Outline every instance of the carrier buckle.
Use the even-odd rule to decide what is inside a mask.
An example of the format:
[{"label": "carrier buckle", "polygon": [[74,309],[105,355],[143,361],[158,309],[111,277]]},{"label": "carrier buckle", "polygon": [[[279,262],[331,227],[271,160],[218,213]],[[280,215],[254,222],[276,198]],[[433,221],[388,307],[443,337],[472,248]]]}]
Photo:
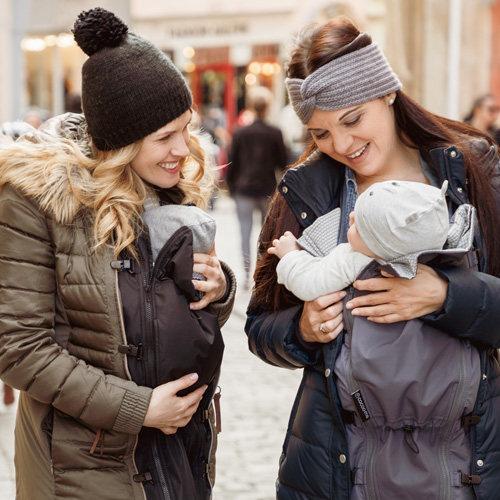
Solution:
[{"label": "carrier buckle", "polygon": [[480,421],[480,416],[476,415],[468,414],[470,415],[464,415],[461,420],[462,420],[462,426],[466,426],[477,425]]},{"label": "carrier buckle", "polygon": [[133,477],[134,482],[139,483],[151,482],[154,483],[152,475],[148,470],[147,472],[136,474]]},{"label": "carrier buckle", "polygon": [[111,267],[116,270],[121,271],[124,269],[131,269],[131,262],[130,258],[125,260],[116,260],[111,262]]},{"label": "carrier buckle", "polygon": [[130,345],[123,344],[118,347],[118,351],[123,354],[130,355],[136,357],[137,361],[141,359],[142,347],[142,343],[138,343],[140,344],[138,346]]},{"label": "carrier buckle", "polygon": [[481,477],[477,475],[470,475],[462,472],[461,476],[461,480],[462,484],[471,485],[469,486],[475,485],[479,485],[482,481]]}]

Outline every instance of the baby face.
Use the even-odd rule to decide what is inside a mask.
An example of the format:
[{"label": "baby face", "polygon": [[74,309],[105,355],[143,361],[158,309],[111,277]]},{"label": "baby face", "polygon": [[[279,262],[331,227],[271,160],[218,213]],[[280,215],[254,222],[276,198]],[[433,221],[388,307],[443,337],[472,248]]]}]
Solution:
[{"label": "baby face", "polygon": [[377,256],[369,249],[361,238],[355,224],[354,216],[354,212],[351,212],[349,216],[349,229],[347,235],[348,240],[353,250],[357,252],[361,253],[369,257],[376,258]]}]

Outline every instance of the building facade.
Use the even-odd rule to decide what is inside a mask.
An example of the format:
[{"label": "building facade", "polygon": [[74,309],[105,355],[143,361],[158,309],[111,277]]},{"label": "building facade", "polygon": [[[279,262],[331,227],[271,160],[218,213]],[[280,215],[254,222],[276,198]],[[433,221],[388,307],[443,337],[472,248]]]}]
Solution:
[{"label": "building facade", "polygon": [[[380,44],[408,93],[432,111],[456,119],[462,117],[479,94],[490,92],[500,97],[500,56],[496,50],[500,31],[500,0],[307,0],[255,0],[248,2],[229,0],[192,0],[188,3],[166,0],[100,0],[99,5],[115,12],[137,33],[149,39],[167,53],[184,74],[192,90],[197,108],[202,114],[219,109],[224,126],[231,130],[245,106],[246,95],[253,86],[262,85],[269,87],[275,96],[272,118],[276,120],[280,109],[285,105],[284,72],[290,42],[301,26],[313,21],[323,21],[337,14],[348,15]],[[95,0],[0,0],[0,121],[19,119],[28,106],[39,106],[54,115],[70,108],[80,93],[80,69],[86,57],[73,43],[69,30],[79,11],[95,7]]]},{"label": "building facade", "polygon": [[[86,56],[75,44],[70,29],[80,11],[90,9],[96,6],[95,0],[0,0],[0,122],[22,119],[29,108],[35,107],[43,113],[44,117],[61,113],[67,109],[78,108],[78,98],[81,86],[80,79],[81,68]],[[100,0],[98,5],[115,12],[127,22],[130,22],[130,0]]]}]

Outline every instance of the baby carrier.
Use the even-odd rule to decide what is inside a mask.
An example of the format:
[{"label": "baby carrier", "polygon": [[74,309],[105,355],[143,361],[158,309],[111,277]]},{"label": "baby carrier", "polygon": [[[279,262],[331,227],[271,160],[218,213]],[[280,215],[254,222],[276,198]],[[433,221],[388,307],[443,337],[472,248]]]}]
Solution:
[{"label": "baby carrier", "polygon": [[[202,408],[210,401],[216,387],[223,355],[224,345],[217,317],[210,306],[198,311],[191,311],[188,304],[200,300],[201,296],[193,286],[193,233],[189,227],[183,226],[176,230],[160,250],[153,267],[149,240],[144,233],[139,239],[139,260],[122,260],[128,268],[118,274],[124,304],[123,308],[128,344],[123,347],[127,351],[129,368],[134,381],[152,388],[194,372],[198,373],[199,379],[194,385],[178,393],[182,396],[205,384],[209,385],[202,402]],[[142,300],[138,300],[137,289],[142,289]]]},{"label": "baby carrier", "polygon": [[[479,351],[466,340],[458,339],[429,326],[420,319],[390,324],[378,324],[361,317],[355,317],[344,308],[344,341],[334,368],[338,393],[342,407],[348,442],[352,484],[351,499],[356,500],[415,500],[424,498],[428,500],[471,500],[476,498],[471,485],[480,484],[480,477],[471,475],[471,427],[474,423],[473,411],[481,375]],[[472,248],[475,226],[474,208],[469,205],[461,205],[453,217],[447,242],[443,250],[415,254],[390,262],[374,261],[360,274],[360,279],[378,276],[381,267],[395,275],[408,278],[415,275],[418,262],[446,265],[474,265]],[[320,223],[314,228],[303,232],[306,243],[313,233],[321,234]],[[345,302],[353,298],[355,290],[350,286]]]}]

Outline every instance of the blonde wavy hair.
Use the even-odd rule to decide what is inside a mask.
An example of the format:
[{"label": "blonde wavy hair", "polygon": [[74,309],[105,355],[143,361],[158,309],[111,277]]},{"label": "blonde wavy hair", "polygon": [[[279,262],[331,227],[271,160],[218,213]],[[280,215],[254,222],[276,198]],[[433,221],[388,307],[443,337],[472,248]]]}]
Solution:
[{"label": "blonde wavy hair", "polygon": [[[36,200],[42,210],[50,212],[60,224],[71,224],[76,217],[90,214],[93,219],[93,247],[96,251],[105,246],[112,246],[116,258],[125,248],[136,257],[134,242],[142,227],[141,213],[148,193],[153,191],[131,167],[131,163],[140,150],[142,140],[120,149],[106,152],[91,148],[84,124],[79,124],[69,132],[58,130],[59,136],[37,131],[27,134],[14,142],[8,138],[3,138],[0,145],[0,191],[8,182],[26,195]],[[201,144],[199,131],[190,129],[190,140],[188,144],[190,155],[181,161],[180,180],[177,185],[183,195],[182,204],[191,203],[205,210],[214,187],[214,181],[207,156]]]}]

